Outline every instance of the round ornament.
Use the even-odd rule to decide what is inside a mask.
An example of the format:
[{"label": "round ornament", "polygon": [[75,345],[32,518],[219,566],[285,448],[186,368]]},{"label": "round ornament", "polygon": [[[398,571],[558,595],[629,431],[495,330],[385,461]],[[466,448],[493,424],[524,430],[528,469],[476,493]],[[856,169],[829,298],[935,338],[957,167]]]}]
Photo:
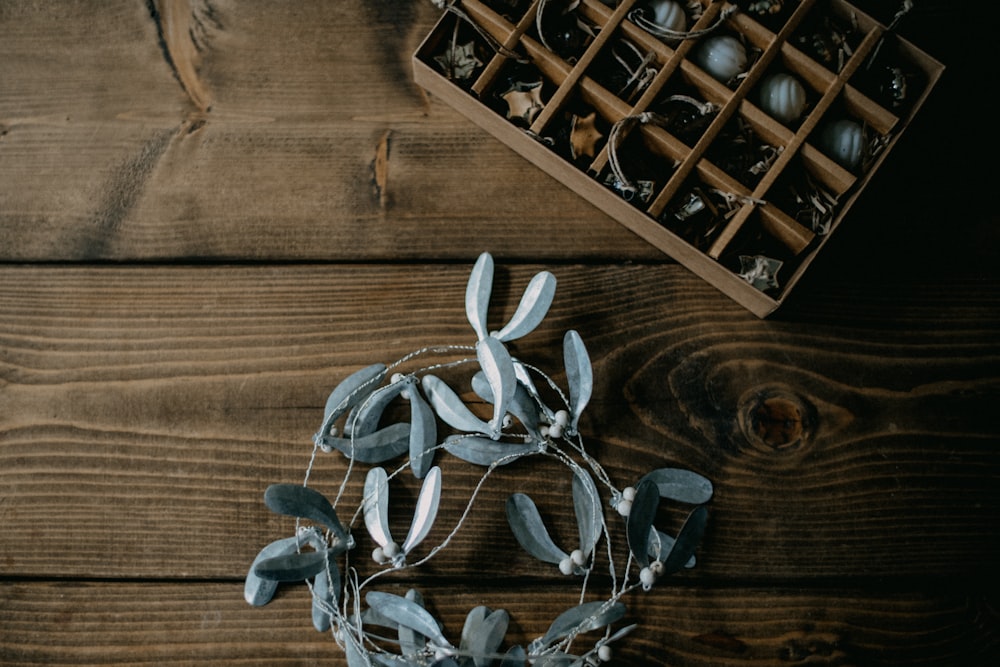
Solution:
[{"label": "round ornament", "polygon": [[675,32],[683,32],[686,28],[687,20],[683,9],[680,4],[672,0],[653,0],[649,5],[649,9],[652,13],[651,21],[656,27]]},{"label": "round ornament", "polygon": [[760,86],[759,97],[761,108],[772,117],[786,124],[796,122],[802,115],[806,106],[806,92],[804,87],[795,76],[784,73],[777,73],[766,77]]},{"label": "round ornament", "polygon": [[748,57],[746,49],[741,41],[734,37],[727,35],[717,35],[708,38],[700,44],[694,54],[693,59],[696,64],[722,83],[727,83],[736,76],[746,71],[748,63]]},{"label": "round ornament", "polygon": [[847,169],[852,170],[860,163],[864,145],[864,133],[861,125],[850,119],[840,119],[826,126],[822,131],[820,137],[820,148],[831,158]]}]

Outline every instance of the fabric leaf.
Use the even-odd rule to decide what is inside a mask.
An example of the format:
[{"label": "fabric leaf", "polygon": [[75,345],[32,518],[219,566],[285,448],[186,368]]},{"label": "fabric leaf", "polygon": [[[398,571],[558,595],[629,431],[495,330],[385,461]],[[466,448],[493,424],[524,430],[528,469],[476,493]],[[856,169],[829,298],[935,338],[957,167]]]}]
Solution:
[{"label": "fabric leaf", "polygon": [[338,518],[334,509],[328,499],[316,490],[297,484],[272,484],[265,491],[264,500],[267,507],[278,514],[300,518],[305,518],[324,525],[340,539],[346,542],[347,538],[346,532]]},{"label": "fabric leaf", "polygon": [[382,387],[373,392],[358,408],[357,412],[348,424],[349,432],[356,438],[367,436],[376,431],[379,422],[384,411],[399,394],[415,385],[417,379],[412,376],[408,376]]},{"label": "fabric leaf", "polygon": [[[538,405],[531,397],[526,388],[518,380],[508,410],[536,440],[541,438],[538,426],[541,420]],[[482,399],[490,403],[494,403],[493,392],[484,374],[481,370],[472,377],[472,390]]]},{"label": "fabric leaf", "polygon": [[296,553],[299,547],[299,538],[294,536],[273,541],[264,547],[255,558],[249,570],[245,580],[244,596],[249,605],[260,606],[267,604],[272,598],[278,586],[278,582],[272,579],[265,579],[256,574],[254,570],[261,562],[278,556]]},{"label": "fabric leaf", "polygon": [[329,430],[339,417],[366,398],[384,378],[387,368],[384,363],[376,363],[354,372],[338,384],[328,397],[325,408],[323,426],[319,432],[320,436],[329,435]]},{"label": "fabric leaf", "polygon": [[434,455],[433,449],[437,443],[437,427],[436,418],[431,408],[419,392],[414,389],[410,393],[411,418],[409,438],[409,454],[412,472],[419,480],[424,477],[433,463]]},{"label": "fabric leaf", "polygon": [[621,619],[625,613],[625,605],[619,602],[609,604],[605,601],[595,601],[581,604],[562,613],[552,624],[546,633],[539,641],[540,647],[547,647],[554,642],[571,634],[583,633],[609,625]]},{"label": "fabric leaf", "polygon": [[661,468],[647,473],[642,479],[652,481],[657,484],[659,495],[663,498],[697,505],[707,503],[713,495],[713,487],[711,481],[699,474],[688,470],[676,468]]},{"label": "fabric leaf", "polygon": [[531,332],[541,323],[548,311],[553,300],[556,286],[556,278],[549,271],[543,271],[535,275],[529,283],[514,314],[510,320],[495,336],[502,341],[510,341],[521,337]]},{"label": "fabric leaf", "polygon": [[485,437],[467,436],[448,436],[443,445],[445,450],[457,457],[467,462],[482,466],[490,466],[495,464],[506,465],[524,456],[538,453],[539,449],[536,444],[496,441]]},{"label": "fabric leaf", "polygon": [[353,438],[337,438],[329,436],[322,439],[320,444],[328,448],[336,449],[349,458],[362,463],[377,464],[395,458],[409,450],[410,424],[403,422],[399,422],[385,427],[366,436]]},{"label": "fabric leaf", "polygon": [[467,284],[466,297],[465,301],[467,317],[479,340],[485,339],[488,335],[487,316],[493,284],[494,265],[492,257],[489,253],[482,253],[477,260],[472,270]]},{"label": "fabric leaf", "polygon": [[601,501],[597,488],[589,474],[584,469],[577,469],[574,474],[572,489],[575,513],[577,520],[580,539],[580,548],[585,557],[589,557],[595,546],[601,534],[602,524]]},{"label": "fabric leaf", "polygon": [[690,513],[680,531],[671,550],[664,561],[664,574],[671,574],[681,569],[690,559],[703,537],[707,523],[708,510],[703,506],[698,506]]},{"label": "fabric leaf", "polygon": [[564,362],[566,370],[569,391],[570,411],[569,433],[576,433],[579,420],[592,395],[593,385],[593,373],[590,359],[585,346],[579,334],[574,330],[569,330],[564,337]]},{"label": "fabric leaf", "polygon": [[254,573],[261,578],[281,582],[303,581],[316,575],[326,567],[326,553],[318,551],[303,552],[277,556],[263,560],[255,566]]},{"label": "fabric leaf", "polygon": [[636,485],[635,490],[636,491],[627,520],[627,536],[629,548],[640,567],[645,567],[649,565],[648,542],[659,501],[659,496],[656,484],[648,479]]},{"label": "fabric leaf", "polygon": [[506,502],[506,510],[508,522],[515,537],[519,543],[529,554],[542,561],[558,565],[564,559],[569,558],[568,554],[557,546],[550,536],[533,501],[524,493],[513,493]]},{"label": "fabric leaf", "polygon": [[373,467],[367,473],[364,487],[363,512],[365,525],[373,540],[383,547],[393,541],[388,523],[388,510],[389,492],[386,471],[380,467]]},{"label": "fabric leaf", "polygon": [[517,382],[511,357],[503,344],[497,338],[487,337],[477,343],[476,348],[478,360],[491,388],[494,397],[493,408],[493,418],[490,423],[492,439],[498,439],[501,434],[504,416],[513,397]]},{"label": "fabric leaf", "polygon": [[441,489],[441,469],[435,465],[424,478],[409,531],[401,547],[404,554],[408,553],[419,544],[429,533],[434,523],[438,512]]},{"label": "fabric leaf", "polygon": [[461,431],[472,433],[487,433],[491,430],[488,425],[480,419],[463,403],[461,399],[443,380],[431,374],[427,374],[422,377],[422,386],[430,404],[438,415],[444,422]]},{"label": "fabric leaf", "polygon": [[431,615],[421,606],[412,601],[400,596],[378,591],[369,591],[365,598],[368,605],[379,614],[399,624],[410,628],[425,636],[439,647],[450,647],[447,639],[442,635],[437,623]]}]

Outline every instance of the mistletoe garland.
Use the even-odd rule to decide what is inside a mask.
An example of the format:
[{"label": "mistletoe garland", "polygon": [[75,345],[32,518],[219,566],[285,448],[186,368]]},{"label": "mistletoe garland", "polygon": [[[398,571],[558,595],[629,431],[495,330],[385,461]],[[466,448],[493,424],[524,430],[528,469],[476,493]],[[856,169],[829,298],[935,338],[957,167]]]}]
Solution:
[{"label": "mistletoe garland", "polygon": [[[704,533],[713,484],[699,473],[679,468],[659,468],[644,475],[636,484],[618,490],[599,463],[588,454],[577,427],[593,390],[592,365],[580,335],[571,329],[563,338],[566,393],[547,374],[508,353],[507,344],[530,333],[541,323],[553,301],[557,279],[546,270],[532,277],[511,319],[497,331],[486,326],[494,272],[493,257],[483,252],[472,269],[465,296],[466,314],[476,336],[475,345],[451,345],[423,348],[390,365],[375,363],[350,374],[329,395],[303,484],[272,484],[264,493],[265,506],[277,514],[296,518],[295,534],[270,542],[256,556],[245,579],[245,600],[256,607],[269,603],[281,582],[305,582],[312,593],[312,623],[318,631],[329,632],[344,651],[349,667],[489,667],[499,662],[500,667],[585,667],[612,659],[611,646],[636,626],[612,627],[626,616],[625,596],[638,588],[649,591],[660,578],[695,565],[694,553]],[[457,643],[450,640],[415,588],[401,596],[372,589],[379,577],[422,565],[447,546],[460,528],[486,478],[502,467],[541,455],[558,461],[572,473],[572,502],[580,540],[567,550],[553,541],[532,498],[515,492],[506,501],[506,514],[513,536],[530,555],[582,581],[577,600],[587,599],[589,576],[597,564],[598,545],[604,539],[611,584],[607,597],[571,606],[554,620],[546,632],[526,645],[504,646],[510,618],[506,610],[478,606],[469,611]],[[436,522],[444,478],[434,460],[440,450],[485,470],[459,520],[441,543],[424,552],[420,548]],[[408,469],[422,484],[406,537],[398,543],[389,526],[390,482]],[[307,485],[317,455],[340,451],[349,461],[334,501]],[[490,419],[479,418],[439,374],[445,369],[472,366],[471,390],[493,409]],[[661,499],[694,506],[676,536],[661,531],[653,525]],[[337,514],[356,464],[368,464],[362,497],[346,527]],[[601,488],[609,508],[624,518],[629,557],[620,572],[616,564]],[[352,529],[360,517],[375,546],[370,555],[376,571],[364,577],[351,558],[357,544]],[[467,357],[406,372],[398,370],[423,355],[460,353]],[[381,426],[382,418],[391,405],[409,402],[410,421]],[[555,408],[542,398],[541,385],[559,398]],[[382,464],[401,460],[390,474]]]}]

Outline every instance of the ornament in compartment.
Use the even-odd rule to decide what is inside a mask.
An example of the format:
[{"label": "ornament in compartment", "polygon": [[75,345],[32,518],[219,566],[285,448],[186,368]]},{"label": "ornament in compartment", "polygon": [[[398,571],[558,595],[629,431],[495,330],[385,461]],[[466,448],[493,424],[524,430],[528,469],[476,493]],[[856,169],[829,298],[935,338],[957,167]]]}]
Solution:
[{"label": "ornament in compartment", "polygon": [[795,76],[784,72],[777,72],[764,78],[758,89],[758,100],[761,107],[767,114],[787,125],[798,122],[807,107],[807,95],[805,87]]},{"label": "ornament in compartment", "polygon": [[717,80],[727,85],[732,85],[735,79],[747,71],[750,61],[747,48],[739,38],[731,35],[713,35],[704,39],[694,48],[692,58],[693,62]]},{"label": "ornament in compartment", "polygon": [[775,147],[761,140],[749,122],[742,116],[736,115],[721,131],[706,153],[710,161],[748,188],[753,189],[782,152],[782,147]]},{"label": "ornament in compartment", "polygon": [[716,116],[719,108],[715,105],[696,98],[693,93],[676,93],[661,97],[652,103],[650,109],[663,119],[663,127],[671,134],[689,146],[694,146],[704,133]]},{"label": "ornament in compartment", "polygon": [[675,44],[683,38],[688,26],[688,17],[680,2],[673,0],[649,0],[638,5],[629,12],[628,19],[648,32],[670,44]]},{"label": "ornament in compartment", "polygon": [[898,113],[908,110],[921,93],[925,84],[923,73],[910,62],[899,56],[897,40],[892,36],[887,36],[878,46],[873,53],[857,72],[851,82],[866,95],[882,106]]},{"label": "ornament in compartment", "polygon": [[827,123],[820,131],[818,145],[825,154],[846,169],[853,171],[859,167],[865,154],[869,149],[865,130],[861,124],[851,119],[844,118]]},{"label": "ornament in compartment", "polygon": [[649,204],[658,185],[666,182],[677,165],[673,163],[667,165],[663,156],[654,155],[642,136],[641,125],[650,125],[663,127],[665,120],[652,112],[643,113],[622,118],[613,125],[608,135],[608,166],[601,180],[607,187],[616,192],[626,200],[636,205]]},{"label": "ornament in compartment", "polygon": [[835,13],[828,7],[817,6],[807,16],[802,25],[796,31],[791,41],[802,51],[834,72],[840,72],[859,44],[863,35],[858,26],[855,16],[846,17]]},{"label": "ornament in compartment", "polygon": [[633,102],[650,84],[658,72],[655,52],[650,51],[644,52],[631,40],[622,38],[613,40],[598,54],[588,72],[595,81],[624,101]]},{"label": "ornament in compartment", "polygon": [[536,67],[530,64],[513,62],[508,65],[495,90],[495,97],[497,101],[497,110],[513,123],[523,128],[528,128],[544,107],[545,81]]},{"label": "ornament in compartment", "polygon": [[550,51],[572,63],[579,57],[596,34],[596,29],[581,17],[577,11],[581,0],[538,0],[535,27],[540,42]]},{"label": "ornament in compartment", "polygon": [[468,88],[478,73],[482,70],[484,64],[493,54],[483,40],[460,19],[456,19],[455,25],[450,38],[443,40],[438,52],[432,58],[445,77],[464,88]]},{"label": "ornament in compartment", "polygon": [[682,186],[658,221],[699,250],[706,251],[725,224],[740,208],[743,204],[737,197],[699,182]]}]

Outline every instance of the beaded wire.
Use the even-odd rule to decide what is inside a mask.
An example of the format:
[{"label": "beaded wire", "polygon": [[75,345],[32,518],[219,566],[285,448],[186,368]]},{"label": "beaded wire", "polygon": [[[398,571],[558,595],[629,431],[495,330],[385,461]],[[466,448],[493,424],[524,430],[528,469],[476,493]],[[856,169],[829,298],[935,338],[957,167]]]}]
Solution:
[{"label": "beaded wire", "polygon": [[[563,338],[568,394],[548,373],[507,355],[504,344],[529,332],[542,320],[551,302],[556,280],[546,271],[534,277],[509,325],[498,332],[485,328],[486,305],[492,286],[492,257],[484,252],[475,265],[467,287],[466,310],[479,339],[476,345],[445,345],[420,348],[387,365],[376,364],[347,377],[331,394],[320,430],[316,433],[302,484],[273,484],[264,495],[270,510],[296,518],[293,537],[277,540],[263,548],[248,572],[244,597],[254,606],[268,603],[280,582],[304,581],[311,594],[315,629],[329,633],[345,653],[349,667],[457,667],[489,665],[500,659],[502,667],[537,665],[594,665],[612,659],[611,647],[637,626],[612,627],[625,617],[624,598],[637,589],[650,590],[660,577],[694,565],[694,552],[705,528],[705,506],[712,494],[711,482],[694,472],[665,467],[648,473],[635,485],[619,489],[586,447],[577,422],[592,392],[591,362],[576,331]],[[466,522],[485,484],[497,472],[516,463],[519,475],[536,456],[564,465],[573,478],[573,506],[582,539],[579,547],[564,551],[552,542],[529,496],[514,493],[507,501],[508,520],[516,538],[531,555],[556,565],[564,575],[578,577],[581,584],[572,606],[559,616],[542,637],[502,650],[509,618],[506,611],[477,607],[469,612],[460,642],[450,642],[414,588],[404,597],[373,590],[384,577],[421,567],[450,545]],[[423,472],[425,459],[443,452],[485,468],[456,522],[439,542],[417,558],[408,558],[423,538],[410,545],[390,542],[384,509],[388,502],[388,485],[406,471]],[[387,443],[385,434],[398,432],[398,424],[367,434],[363,425],[378,422],[388,398],[417,403],[425,401],[453,432],[447,437],[411,430],[410,440],[424,433],[417,449]],[[482,422],[435,379],[438,372],[469,367],[486,378],[497,418]],[[348,460],[333,503],[309,486],[319,456],[338,449]],[[437,515],[437,498],[442,489],[440,470],[426,471],[410,531],[426,536]],[[696,505],[675,538],[652,527],[660,499]],[[372,463],[364,493],[345,527],[337,518],[356,467],[362,463]],[[363,522],[374,541],[386,542],[372,552],[378,569],[365,575],[364,558],[355,558],[355,528]],[[615,559],[615,532],[606,519],[604,493],[610,509],[625,518],[629,547],[624,566]],[[607,561],[608,591],[594,599],[591,576],[602,559]],[[462,358],[425,364],[409,372],[404,367],[427,356],[457,354]],[[599,631],[597,638],[577,651],[578,640]],[[538,386],[555,398],[555,410],[544,400]],[[390,472],[380,469],[383,462],[401,460]],[[347,413],[343,438],[335,425]]]}]

